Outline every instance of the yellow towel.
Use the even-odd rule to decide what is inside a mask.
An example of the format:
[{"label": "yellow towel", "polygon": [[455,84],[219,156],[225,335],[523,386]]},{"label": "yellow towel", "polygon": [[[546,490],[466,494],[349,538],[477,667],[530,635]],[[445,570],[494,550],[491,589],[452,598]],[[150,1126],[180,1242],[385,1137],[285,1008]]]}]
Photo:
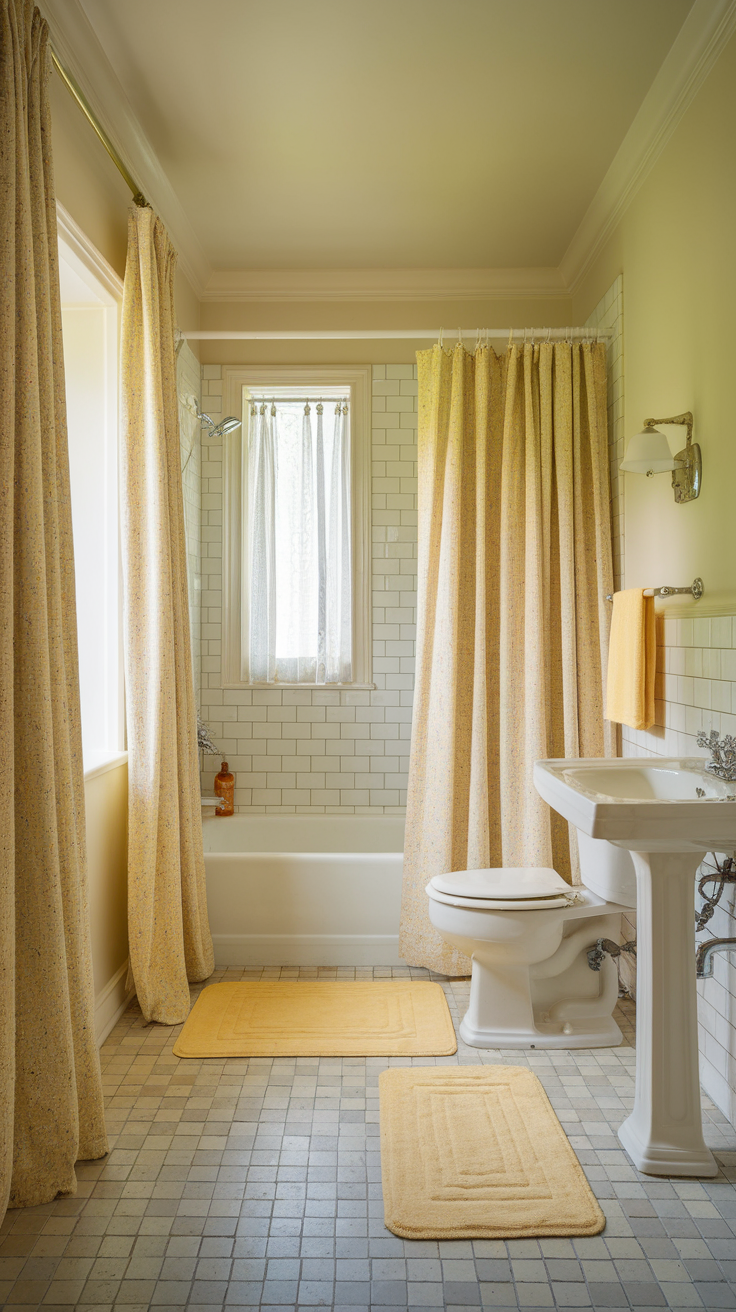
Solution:
[{"label": "yellow towel", "polygon": [[656,642],[654,598],[644,596],[642,589],[629,589],[614,594],[607,676],[606,719],[638,729],[647,729],[655,722],[655,702]]}]

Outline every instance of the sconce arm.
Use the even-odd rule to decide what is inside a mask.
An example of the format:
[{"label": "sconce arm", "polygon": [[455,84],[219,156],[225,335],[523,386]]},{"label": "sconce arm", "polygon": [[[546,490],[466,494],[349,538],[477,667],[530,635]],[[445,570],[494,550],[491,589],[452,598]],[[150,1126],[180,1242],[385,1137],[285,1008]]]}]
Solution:
[{"label": "sconce arm", "polygon": [[645,419],[645,427],[655,427],[660,424],[679,424],[687,427],[686,447],[690,447],[692,441],[693,419],[693,412],[685,412],[681,414],[673,417],[656,419],[651,418]]}]

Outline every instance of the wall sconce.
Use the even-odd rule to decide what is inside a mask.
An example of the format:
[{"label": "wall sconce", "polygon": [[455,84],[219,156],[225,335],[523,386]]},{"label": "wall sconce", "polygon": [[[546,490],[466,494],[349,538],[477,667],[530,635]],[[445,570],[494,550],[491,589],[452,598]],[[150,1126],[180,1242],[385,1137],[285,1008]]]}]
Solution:
[{"label": "wall sconce", "polygon": [[[692,442],[693,415],[690,411],[680,415],[663,419],[646,419],[644,430],[631,438],[620,466],[622,470],[645,474],[649,477],[656,473],[672,471],[672,485],[676,502],[683,503],[696,499],[699,495],[702,481],[702,465],[700,445]],[[686,446],[673,458],[665,435],[656,428],[655,424],[681,424],[687,427]]]}]

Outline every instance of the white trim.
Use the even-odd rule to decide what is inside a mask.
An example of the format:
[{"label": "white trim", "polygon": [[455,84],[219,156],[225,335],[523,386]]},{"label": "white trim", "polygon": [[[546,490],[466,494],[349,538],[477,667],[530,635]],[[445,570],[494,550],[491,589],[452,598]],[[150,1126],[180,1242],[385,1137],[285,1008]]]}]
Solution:
[{"label": "white trim", "polygon": [[202,301],[268,302],[277,301],[467,301],[505,299],[528,299],[553,296],[566,297],[566,289],[559,268],[494,268],[271,270],[250,269],[212,272],[201,297]]},{"label": "white trim", "polygon": [[[119,406],[118,384],[120,329],[124,286],[121,278],[62,204],[56,201],[57,237],[60,264],[67,264],[89,288],[97,305],[61,306],[62,312],[83,313],[91,309],[103,312],[105,346],[104,377],[101,383],[104,393],[104,426],[96,435],[106,448],[106,465],[103,494],[106,504],[107,523],[103,548],[106,559],[105,593],[100,602],[100,620],[105,625],[106,645],[105,677],[108,684],[104,726],[99,726],[110,748],[93,756],[101,758],[85,770],[85,780],[121,763],[121,756],[128,759],[123,747],[125,740],[125,714],[123,664],[122,565],[120,554],[118,484]],[[108,607],[116,603],[114,616]]]},{"label": "white trim", "polygon": [[97,1045],[101,1046],[114,1026],[124,1013],[131,1000],[135,995],[135,988],[125,991],[129,966],[129,960],[127,959],[95,998],[95,1030]]},{"label": "white trim", "polygon": [[[736,28],[736,0],[696,0],[689,13],[567,249],[560,264],[561,281],[573,293],[608,239],[654,165]],[[663,199],[663,203],[674,203],[671,197]]]},{"label": "white trim", "polygon": [[[222,366],[223,392],[227,413],[242,419],[244,387],[263,388],[280,387],[349,388],[351,395],[351,440],[353,587],[353,671],[356,679],[351,688],[372,686],[371,635],[371,390],[372,366],[240,366]],[[241,581],[243,478],[243,427],[224,438],[223,467],[223,543],[222,688],[248,688],[254,686],[241,675]],[[276,684],[266,686],[286,688],[298,685]],[[336,685],[320,685],[325,691]]]},{"label": "white trim", "polygon": [[376,689],[375,683],[327,683],[291,682],[287,683],[282,681],[267,682],[263,681],[252,681],[240,686],[256,689],[269,689],[280,688],[284,690],[299,689],[306,689],[322,691],[331,690],[371,691]]},{"label": "white trim", "polygon": [[67,249],[65,255],[68,259],[68,251],[81,264],[82,268],[90,271],[116,304],[120,304],[123,296],[123,281],[117,273],[62,204],[57,199],[56,206],[58,238],[64,242]]},{"label": "white trim", "polygon": [[[140,185],[147,199],[165,223],[178,253],[179,264],[198,297],[206,286],[211,270],[193,227],[152,146],[132,108],[116,74],[79,0],[41,0],[40,7],[49,23],[54,47],[61,61],[77,81],[118,153]],[[85,123],[84,129],[92,135],[92,129]]]},{"label": "white trim", "polygon": [[96,761],[87,768],[84,768],[84,783],[90,780],[128,763],[128,751],[120,751],[107,754],[99,753],[104,759]]},{"label": "white trim", "polygon": [[215,967],[258,965],[307,966],[398,965],[403,964],[398,951],[398,935],[257,935],[222,935],[214,934]]}]

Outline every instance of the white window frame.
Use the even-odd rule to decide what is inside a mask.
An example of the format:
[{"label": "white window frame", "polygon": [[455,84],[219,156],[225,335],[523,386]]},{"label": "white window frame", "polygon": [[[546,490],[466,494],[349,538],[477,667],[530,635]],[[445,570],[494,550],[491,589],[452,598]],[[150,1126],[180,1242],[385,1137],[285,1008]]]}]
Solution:
[{"label": "white window frame", "polygon": [[[241,427],[223,437],[223,553],[222,688],[266,688],[373,689],[371,651],[371,409],[371,366],[247,366],[222,366],[224,413],[241,419]],[[323,684],[250,681],[242,677],[241,617],[243,613],[245,526],[244,508],[247,504],[247,442],[250,414],[243,402],[249,391],[262,392],[270,388],[313,389],[333,389],[339,387],[349,391],[350,401],[353,639],[352,659],[353,679],[346,684]]]},{"label": "white window frame", "polygon": [[105,540],[101,545],[105,560],[105,594],[100,600],[100,619],[105,635],[105,663],[104,676],[106,684],[104,737],[108,746],[98,751],[85,754],[84,765],[85,780],[116,766],[127,758],[125,734],[125,695],[123,665],[122,566],[120,548],[118,490],[118,436],[119,432],[118,361],[123,292],[123,281],[61,203],[57,201],[56,207],[59,254],[89,289],[104,316],[105,335],[104,424],[98,438],[105,448],[107,474],[103,493],[107,528]]}]

